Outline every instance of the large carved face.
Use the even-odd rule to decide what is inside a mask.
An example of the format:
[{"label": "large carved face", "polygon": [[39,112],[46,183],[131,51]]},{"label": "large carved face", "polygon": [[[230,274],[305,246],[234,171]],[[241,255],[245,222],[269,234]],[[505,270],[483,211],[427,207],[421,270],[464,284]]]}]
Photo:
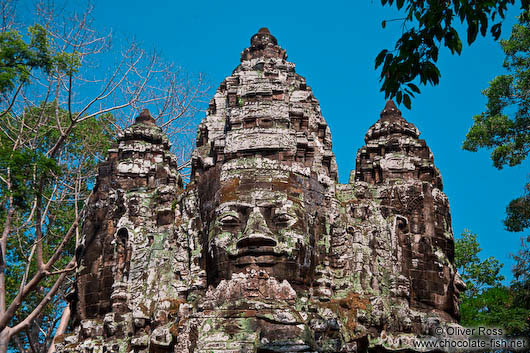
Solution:
[{"label": "large carved face", "polygon": [[210,226],[208,245],[211,262],[209,272],[214,282],[224,279],[229,279],[233,273],[241,272],[251,268],[266,272],[278,279],[300,284],[309,284],[313,258],[314,238],[315,230],[310,230],[309,221],[304,202],[304,193],[295,185],[279,182],[261,182],[255,179],[231,179],[221,184],[220,193],[220,202],[215,211]]}]

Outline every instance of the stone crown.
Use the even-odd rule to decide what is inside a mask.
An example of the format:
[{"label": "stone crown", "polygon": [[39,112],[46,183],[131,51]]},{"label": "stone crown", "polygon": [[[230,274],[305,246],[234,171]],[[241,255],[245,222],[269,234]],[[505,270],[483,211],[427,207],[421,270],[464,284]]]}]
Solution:
[{"label": "stone crown", "polygon": [[156,125],[156,121],[155,120],[151,115],[148,109],[143,109],[140,113],[138,117],[136,117],[135,122],[135,124],[141,124],[141,123],[149,125]]},{"label": "stone crown", "polygon": [[266,58],[276,58],[284,60],[288,59],[287,58],[286,51],[280,47],[277,43],[277,39],[272,35],[268,29],[264,27],[251,37],[251,46],[243,51],[241,55],[241,61],[249,60],[261,57]]}]

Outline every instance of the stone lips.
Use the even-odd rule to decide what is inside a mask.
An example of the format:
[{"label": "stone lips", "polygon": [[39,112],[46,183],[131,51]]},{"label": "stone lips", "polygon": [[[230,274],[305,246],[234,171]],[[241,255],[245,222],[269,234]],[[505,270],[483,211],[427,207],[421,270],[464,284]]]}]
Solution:
[{"label": "stone lips", "polygon": [[220,85],[197,132],[197,146],[192,159],[192,180],[184,190],[169,142],[148,111],[142,111],[134,124],[123,132],[105,162],[100,165],[94,193],[88,201],[82,229],[83,240],[77,251],[79,265],[70,304],[73,310],[72,331],[58,340],[58,352],[362,352],[413,351],[414,338],[432,335],[436,326],[455,326],[458,315],[458,293],[464,289],[454,266],[454,245],[448,201],[431,152],[414,125],[406,121],[392,101],[388,101],[379,119],[368,131],[348,184],[338,184],[336,160],[331,150],[331,135],[315,97],[268,29],[263,28],[251,38],[251,46],[243,51],[240,65]]}]

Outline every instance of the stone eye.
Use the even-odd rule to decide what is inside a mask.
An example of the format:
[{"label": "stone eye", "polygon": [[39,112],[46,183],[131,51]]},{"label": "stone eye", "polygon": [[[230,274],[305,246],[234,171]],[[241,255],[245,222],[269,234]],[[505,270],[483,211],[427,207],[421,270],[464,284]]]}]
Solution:
[{"label": "stone eye", "polygon": [[240,220],[237,216],[232,214],[228,214],[221,217],[219,220],[220,225],[226,227],[234,227],[239,225],[240,224]]},{"label": "stone eye", "polygon": [[279,226],[285,226],[283,227],[289,226],[293,224],[295,220],[292,216],[286,213],[278,213],[280,214],[276,214],[274,218],[274,222]]}]

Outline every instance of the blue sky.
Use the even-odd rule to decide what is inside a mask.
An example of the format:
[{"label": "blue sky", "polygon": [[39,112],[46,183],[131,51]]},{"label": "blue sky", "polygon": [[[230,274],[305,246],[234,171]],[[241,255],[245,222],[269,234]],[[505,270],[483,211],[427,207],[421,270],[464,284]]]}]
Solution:
[{"label": "blue sky", "polygon": [[[380,0],[335,1],[234,1],[230,2],[212,1],[103,1],[94,1],[96,24],[99,29],[112,28],[118,45],[120,37],[133,36],[147,48],[157,48],[165,59],[172,61],[192,73],[203,72],[212,86],[211,96],[217,86],[239,63],[240,52],[249,45],[250,38],[260,27],[268,27],[289,56],[289,60],[297,64],[296,71],[306,77],[322,107],[323,114],[332,131],[334,149],[339,167],[341,182],[347,182],[350,170],[354,169],[356,152],[364,143],[365,132],[378,119],[386,101],[379,89],[378,73],[374,69],[374,58],[382,48],[392,48],[401,31],[401,22],[389,22],[384,30],[380,22],[402,16],[391,9],[381,7]],[[513,262],[508,254],[518,251],[521,235],[504,231],[502,221],[508,201],[521,195],[529,170],[527,162],[518,167],[495,170],[489,157],[489,151],[474,153],[463,151],[460,146],[472,122],[472,116],[483,111],[486,100],[481,93],[491,79],[502,72],[503,54],[499,45],[489,37],[479,39],[470,47],[465,47],[461,56],[452,56],[444,51],[440,54],[439,66],[442,74],[441,83],[436,87],[421,87],[422,93],[413,102],[412,111],[400,106],[404,117],[418,127],[434,154],[435,162],[442,174],[445,193],[449,196],[455,237],[466,228],[477,234],[483,250],[482,257],[494,256],[506,264],[502,272],[510,281]],[[511,8],[504,23],[502,37],[507,37],[518,13],[517,8]]]}]

